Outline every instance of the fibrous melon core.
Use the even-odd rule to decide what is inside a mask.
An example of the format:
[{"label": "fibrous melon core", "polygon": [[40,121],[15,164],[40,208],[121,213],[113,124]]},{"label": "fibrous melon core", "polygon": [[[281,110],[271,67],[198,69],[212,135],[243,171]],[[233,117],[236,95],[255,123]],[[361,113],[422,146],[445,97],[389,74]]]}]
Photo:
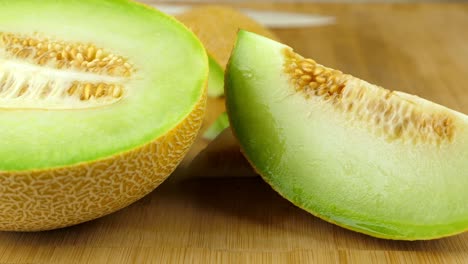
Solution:
[{"label": "fibrous melon core", "polygon": [[91,43],[73,43],[46,37],[38,33],[32,34],[30,36],[11,33],[0,33],[0,108],[70,109],[97,107],[117,103],[125,94],[126,87],[125,83],[135,70],[133,64],[127,58],[98,47]]},{"label": "fibrous melon core", "polygon": [[336,111],[345,115],[349,122],[356,122],[365,126],[374,133],[384,137],[388,140],[397,140],[410,141],[414,143],[432,143],[439,144],[444,141],[452,141],[455,129],[451,115],[445,111],[422,105],[411,100],[422,100],[418,98],[412,98],[408,95],[392,91],[376,86],[371,87],[367,83],[339,71],[322,66],[311,59],[305,58],[294,52],[289,48],[285,48],[283,52],[285,58],[284,63],[284,72],[288,74],[296,92],[300,93],[306,98],[315,97],[330,106]]}]

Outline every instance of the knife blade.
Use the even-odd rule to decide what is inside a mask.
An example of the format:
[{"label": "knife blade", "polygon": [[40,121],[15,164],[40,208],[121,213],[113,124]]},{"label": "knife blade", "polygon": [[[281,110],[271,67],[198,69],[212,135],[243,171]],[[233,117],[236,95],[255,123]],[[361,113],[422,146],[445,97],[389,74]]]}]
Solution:
[{"label": "knife blade", "polygon": [[[255,20],[266,27],[275,28],[307,27],[321,26],[333,24],[335,23],[335,17],[331,16],[326,16],[315,14],[270,11],[264,11],[249,9],[240,9],[241,12]],[[152,5],[159,10],[170,15],[178,15],[192,8],[194,6],[186,5],[169,5],[157,4],[159,5]]]}]

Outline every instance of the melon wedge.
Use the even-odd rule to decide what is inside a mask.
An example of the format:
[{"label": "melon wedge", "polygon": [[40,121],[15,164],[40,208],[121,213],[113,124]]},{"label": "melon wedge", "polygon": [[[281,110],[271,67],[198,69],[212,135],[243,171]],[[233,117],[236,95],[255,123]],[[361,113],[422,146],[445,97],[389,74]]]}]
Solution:
[{"label": "melon wedge", "polygon": [[211,97],[219,97],[224,95],[224,72],[228,59],[236,38],[237,31],[240,29],[248,30],[273,39],[278,39],[276,35],[271,31],[267,29],[251,18],[245,15],[239,11],[231,7],[212,5],[208,5],[194,8],[186,12],[181,14],[176,17],[194,32],[200,39],[206,48],[210,58],[210,68],[208,88],[208,95]]},{"label": "melon wedge", "polygon": [[227,128],[229,127],[229,122],[228,117],[226,112],[222,112],[214,122],[203,134],[203,138],[211,141],[213,140]]},{"label": "melon wedge", "polygon": [[404,240],[433,239],[460,233],[468,229],[468,116],[415,96],[400,92],[387,90],[336,70],[330,69],[297,54],[288,46],[246,31],[240,31],[225,74],[227,109],[233,132],[236,136],[247,159],[270,185],[283,196],[299,207],[325,220],[355,231],[381,238]]}]

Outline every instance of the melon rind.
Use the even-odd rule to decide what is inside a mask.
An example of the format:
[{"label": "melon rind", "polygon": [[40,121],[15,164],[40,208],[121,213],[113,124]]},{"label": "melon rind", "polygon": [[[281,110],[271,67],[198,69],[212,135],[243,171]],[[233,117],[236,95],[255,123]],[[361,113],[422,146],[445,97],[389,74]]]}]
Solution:
[{"label": "melon rind", "polygon": [[7,231],[35,231],[55,229],[72,225],[87,221],[109,214],[126,206],[141,198],[153,190],[169,176],[183,158],[194,141],[203,120],[206,103],[206,95],[203,95],[191,113],[180,123],[165,135],[145,145],[130,151],[90,163],[84,163],[66,167],[47,170],[25,171],[14,173],[0,171],[0,230]]}]

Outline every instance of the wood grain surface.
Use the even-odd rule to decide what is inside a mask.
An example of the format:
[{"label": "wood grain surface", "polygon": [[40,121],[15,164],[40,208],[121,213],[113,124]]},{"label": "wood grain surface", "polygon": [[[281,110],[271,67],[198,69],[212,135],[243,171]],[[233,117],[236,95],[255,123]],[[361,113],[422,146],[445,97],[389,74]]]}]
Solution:
[{"label": "wood grain surface", "polygon": [[[355,233],[322,221],[297,208],[279,196],[259,178],[226,178],[206,179],[200,178],[182,179],[180,170],[149,195],[125,209],[97,220],[64,229],[38,233],[0,233],[0,263],[286,263],[468,263],[468,233],[448,238],[430,241],[406,242],[382,240]],[[412,93],[468,114],[468,4],[255,4],[248,7],[263,9],[315,13],[337,16],[337,23],[330,26],[279,30],[275,31],[283,41],[305,56],[311,57],[323,64],[343,71],[388,88]],[[209,115],[213,116],[223,108],[222,103],[211,103]],[[197,142],[199,149],[204,143]]]}]

